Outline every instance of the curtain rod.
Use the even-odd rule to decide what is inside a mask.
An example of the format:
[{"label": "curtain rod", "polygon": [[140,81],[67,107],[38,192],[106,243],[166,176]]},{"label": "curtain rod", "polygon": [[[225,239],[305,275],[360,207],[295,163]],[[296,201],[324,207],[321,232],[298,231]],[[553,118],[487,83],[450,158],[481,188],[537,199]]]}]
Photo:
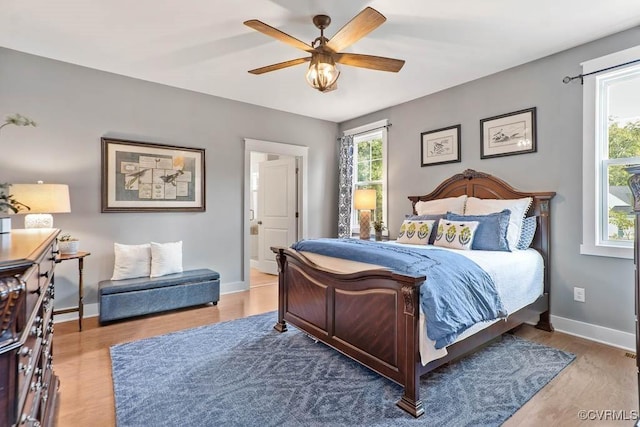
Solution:
[{"label": "curtain rod", "polygon": [[590,75],[606,71],[617,68],[626,66],[635,63],[640,62],[640,59],[636,59],[628,62],[612,66],[584,74],[580,74],[572,77],[566,75],[563,79],[563,83],[567,84],[576,79],[580,79],[581,84],[583,84],[583,78]]},{"label": "curtain rod", "polygon": [[[390,122],[389,124],[366,130],[366,131],[359,132],[357,133],[349,134],[349,136],[355,136],[368,133],[376,130],[384,128],[388,128],[392,126],[392,125]],[[340,138],[335,138],[338,140],[342,139],[339,137]]]}]

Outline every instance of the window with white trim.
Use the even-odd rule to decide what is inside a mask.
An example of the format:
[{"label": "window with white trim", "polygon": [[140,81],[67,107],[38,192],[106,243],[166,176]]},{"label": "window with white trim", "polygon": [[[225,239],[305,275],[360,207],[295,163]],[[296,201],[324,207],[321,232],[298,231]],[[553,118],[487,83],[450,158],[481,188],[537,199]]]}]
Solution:
[{"label": "window with white trim", "polygon": [[[583,169],[583,243],[580,250],[582,254],[629,258],[633,258],[634,220],[632,209],[633,199],[627,183],[629,175],[625,170],[627,166],[640,164],[640,63],[635,63],[598,73],[584,79],[584,136]],[[640,46],[583,63],[584,74],[640,59]]]},{"label": "window with white trim", "polygon": [[[365,131],[354,136],[353,165],[353,183],[354,195],[356,189],[376,189],[376,208],[371,213],[372,234],[374,221],[382,221],[386,229],[387,221],[387,175],[386,171],[387,157],[387,131],[386,126],[369,131]],[[359,222],[358,211],[352,206],[351,228],[352,234],[359,234]],[[387,229],[382,234],[387,235]]]}]

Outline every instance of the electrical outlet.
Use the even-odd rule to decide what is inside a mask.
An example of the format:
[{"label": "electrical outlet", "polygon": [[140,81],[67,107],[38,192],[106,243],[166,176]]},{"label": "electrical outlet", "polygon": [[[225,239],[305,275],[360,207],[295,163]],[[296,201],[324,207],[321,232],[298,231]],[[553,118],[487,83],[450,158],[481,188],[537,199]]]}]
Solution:
[{"label": "electrical outlet", "polygon": [[574,301],[581,302],[585,303],[585,289],[583,288],[578,287],[574,287]]}]

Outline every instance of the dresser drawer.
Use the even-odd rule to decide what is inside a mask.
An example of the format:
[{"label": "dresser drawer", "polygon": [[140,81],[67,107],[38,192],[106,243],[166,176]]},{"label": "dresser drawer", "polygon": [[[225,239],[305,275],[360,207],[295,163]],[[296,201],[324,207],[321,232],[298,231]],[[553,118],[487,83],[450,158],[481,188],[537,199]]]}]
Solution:
[{"label": "dresser drawer", "polygon": [[50,245],[46,250],[41,258],[39,258],[37,262],[39,269],[40,285],[42,289],[46,289],[53,276],[53,272],[55,265],[55,258],[53,245]]}]

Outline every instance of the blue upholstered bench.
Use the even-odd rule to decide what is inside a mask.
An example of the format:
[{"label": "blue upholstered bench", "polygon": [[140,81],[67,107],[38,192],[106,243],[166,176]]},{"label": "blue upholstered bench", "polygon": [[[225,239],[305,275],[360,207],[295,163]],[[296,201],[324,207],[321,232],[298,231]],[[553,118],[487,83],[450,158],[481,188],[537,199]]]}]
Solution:
[{"label": "blue upholstered bench", "polygon": [[154,313],[185,307],[210,303],[217,305],[220,295],[220,288],[219,273],[208,269],[199,269],[153,278],[145,277],[113,281],[107,280],[99,282],[99,321],[102,323],[114,320]]}]

